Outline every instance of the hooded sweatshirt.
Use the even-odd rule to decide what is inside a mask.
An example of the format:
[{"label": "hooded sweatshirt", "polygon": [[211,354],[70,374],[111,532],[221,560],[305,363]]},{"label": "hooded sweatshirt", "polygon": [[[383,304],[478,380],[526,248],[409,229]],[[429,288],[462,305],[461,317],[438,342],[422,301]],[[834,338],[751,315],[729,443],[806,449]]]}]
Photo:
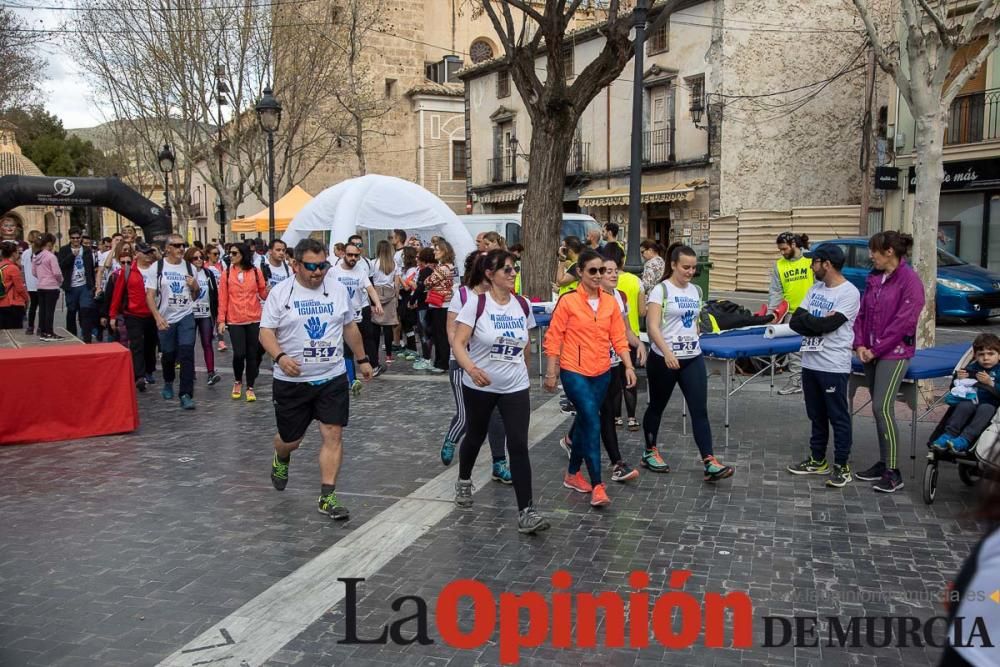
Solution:
[{"label": "hooded sweatshirt", "polygon": [[923,284],[916,271],[903,259],[897,268],[883,280],[884,271],[874,270],[868,276],[860,310],[854,325],[854,348],[867,347],[877,359],[896,360],[913,358],[916,347],[916,325],[925,304]]}]

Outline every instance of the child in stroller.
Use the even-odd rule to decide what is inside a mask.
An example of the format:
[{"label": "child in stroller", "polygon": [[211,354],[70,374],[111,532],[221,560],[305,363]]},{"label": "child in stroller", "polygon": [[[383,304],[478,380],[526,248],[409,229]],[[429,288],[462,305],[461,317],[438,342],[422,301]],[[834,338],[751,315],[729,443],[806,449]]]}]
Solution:
[{"label": "child in stroller", "polygon": [[1000,404],[1000,337],[985,333],[977,336],[973,343],[974,361],[956,374],[955,386],[946,400],[954,406],[946,420],[943,433],[931,443],[931,448],[939,452],[950,451],[957,454],[968,452],[991,422]]}]

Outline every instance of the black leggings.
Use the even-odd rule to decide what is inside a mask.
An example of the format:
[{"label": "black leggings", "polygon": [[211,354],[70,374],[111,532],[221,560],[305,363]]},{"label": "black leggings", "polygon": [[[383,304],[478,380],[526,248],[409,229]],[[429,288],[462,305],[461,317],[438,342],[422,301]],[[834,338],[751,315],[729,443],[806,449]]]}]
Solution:
[{"label": "black leggings", "polygon": [[394,329],[395,325],[377,325],[381,329],[381,333],[383,338],[385,349],[386,359],[392,355],[392,347],[394,335]]},{"label": "black leggings", "polygon": [[[635,418],[637,406],[638,383],[630,388],[624,387],[624,369],[623,365],[618,365],[621,369],[622,379],[621,385],[622,391],[618,398],[613,405],[613,418],[621,418],[621,399],[623,397],[628,418]],[[630,352],[633,368],[639,369],[638,359],[634,348]],[[609,386],[609,394],[612,389]],[[614,376],[611,381],[614,383]]]},{"label": "black leggings", "polygon": [[236,382],[241,382],[244,374],[244,365],[246,372],[246,384],[248,388],[253,388],[258,375],[260,360],[258,353],[259,322],[239,325],[228,325],[232,347],[234,376]]},{"label": "black leggings", "polygon": [[59,296],[60,289],[37,289],[39,313],[39,326],[37,334],[54,334],[54,315]]},{"label": "black leggings", "polygon": [[34,291],[30,291],[29,294],[30,302],[27,317],[27,327],[34,328],[36,315],[39,303],[38,290]]},{"label": "black leggings", "polygon": [[127,315],[123,318],[127,333],[128,345],[132,359],[135,380],[151,374],[155,371],[157,346],[158,346],[158,331],[154,317],[135,317]]},{"label": "black leggings", "polygon": [[439,369],[447,371],[448,367],[450,349],[447,336],[447,308],[428,308],[428,314],[430,319],[431,331],[433,337],[434,349],[434,366]]},{"label": "black leggings", "polygon": [[655,445],[662,415],[668,403],[675,385],[679,384],[690,413],[695,442],[703,458],[713,454],[711,429],[707,411],[707,371],[702,355],[680,360],[680,368],[676,370],[667,367],[664,358],[652,350],[647,359],[647,375],[649,390],[649,401],[643,420],[646,448],[651,450]]},{"label": "black leggings", "polygon": [[463,398],[468,419],[465,436],[462,441],[459,452],[459,480],[469,480],[481,447],[487,435],[490,417],[494,410],[498,409],[506,431],[510,471],[517,501],[518,511],[532,505],[532,484],[531,469],[528,451],[528,433],[531,409],[528,389],[511,393],[501,394],[473,389],[463,385]]}]

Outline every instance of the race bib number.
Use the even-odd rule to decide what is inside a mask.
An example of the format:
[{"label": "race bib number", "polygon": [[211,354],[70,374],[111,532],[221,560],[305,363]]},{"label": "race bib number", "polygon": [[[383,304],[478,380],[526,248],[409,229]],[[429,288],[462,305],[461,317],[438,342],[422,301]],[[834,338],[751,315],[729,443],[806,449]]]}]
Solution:
[{"label": "race bib number", "polygon": [[805,352],[819,352],[823,350],[824,342],[824,336],[817,336],[809,337],[803,336],[800,351]]},{"label": "race bib number", "polygon": [[338,362],[342,358],[342,353],[340,345],[320,340],[310,340],[303,349],[303,364],[329,364]]},{"label": "race bib number", "polygon": [[696,357],[700,354],[700,344],[698,336],[694,335],[677,335],[667,339],[672,352],[677,359]]},{"label": "race bib number", "polygon": [[612,347],[610,351],[610,359],[612,367],[616,366],[620,364],[622,360],[613,347]]},{"label": "race bib number", "polygon": [[195,302],[194,307],[194,316],[197,318],[201,318],[206,317],[210,315],[210,305],[205,302]]},{"label": "race bib number", "polygon": [[176,294],[173,294],[168,297],[168,305],[171,306],[182,307],[187,305],[189,301],[188,297],[184,292]]},{"label": "race bib number", "polygon": [[523,352],[527,342],[526,340],[502,336],[497,338],[491,348],[489,358],[494,361],[499,361],[511,363],[519,362],[523,360]]}]

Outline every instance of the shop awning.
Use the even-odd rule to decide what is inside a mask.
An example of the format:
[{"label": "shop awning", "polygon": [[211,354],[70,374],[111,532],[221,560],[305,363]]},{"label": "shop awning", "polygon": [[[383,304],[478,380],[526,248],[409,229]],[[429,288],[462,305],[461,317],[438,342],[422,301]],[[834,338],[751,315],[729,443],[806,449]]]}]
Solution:
[{"label": "shop awning", "polygon": [[[642,184],[640,201],[644,204],[655,203],[690,201],[694,199],[695,188],[707,185],[705,178],[687,182],[668,184]],[[627,206],[629,202],[629,185],[608,189],[595,189],[584,192],[579,199],[579,205],[588,207],[611,206]]]},{"label": "shop awning", "polygon": [[512,202],[521,200],[526,192],[526,188],[517,188],[506,190],[494,191],[483,193],[477,195],[479,202],[488,204]]},{"label": "shop awning", "polygon": [[[296,186],[283,197],[275,202],[275,231],[284,231],[292,219],[313,197],[299,186]],[[234,232],[242,232],[265,233],[269,232],[269,209],[266,208],[254,215],[232,220],[229,228]]]}]

